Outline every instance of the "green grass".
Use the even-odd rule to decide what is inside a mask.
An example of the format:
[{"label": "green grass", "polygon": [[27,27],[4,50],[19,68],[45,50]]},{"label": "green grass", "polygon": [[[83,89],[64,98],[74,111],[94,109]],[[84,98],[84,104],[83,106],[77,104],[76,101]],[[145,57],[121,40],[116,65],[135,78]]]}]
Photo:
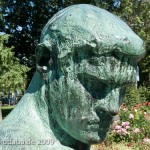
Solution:
[{"label": "green grass", "polygon": [[8,109],[12,109],[16,106],[12,106],[6,105],[1,107],[2,110]]}]

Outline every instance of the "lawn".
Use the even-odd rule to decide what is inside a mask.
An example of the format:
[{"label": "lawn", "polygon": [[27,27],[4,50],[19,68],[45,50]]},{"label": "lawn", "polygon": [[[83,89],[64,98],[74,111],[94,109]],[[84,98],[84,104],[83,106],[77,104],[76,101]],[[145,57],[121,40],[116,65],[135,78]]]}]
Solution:
[{"label": "lawn", "polygon": [[107,142],[105,143],[94,145],[92,146],[92,150],[150,150],[150,144],[146,143],[139,143],[141,142],[133,143],[127,143],[123,142],[119,143],[114,143],[108,144]]}]

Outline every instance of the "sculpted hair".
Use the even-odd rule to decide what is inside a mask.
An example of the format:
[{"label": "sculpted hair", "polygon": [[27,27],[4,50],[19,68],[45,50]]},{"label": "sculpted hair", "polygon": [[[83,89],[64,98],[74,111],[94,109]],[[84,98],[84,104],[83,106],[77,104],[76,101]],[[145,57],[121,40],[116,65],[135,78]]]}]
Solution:
[{"label": "sculpted hair", "polygon": [[[69,7],[60,11],[50,19],[44,28],[41,34],[40,43],[37,47],[36,52],[37,65],[37,69],[40,70],[40,65],[43,71],[43,72],[47,72],[51,67],[56,69],[58,64],[64,66],[68,64],[68,60],[72,60],[79,64],[80,60],[80,56],[82,56],[82,59],[88,59],[90,56],[110,54],[111,55],[115,55],[119,53],[126,56],[130,56],[130,58],[135,58],[137,61],[143,54],[143,57],[145,53],[143,40],[136,35],[125,22],[124,23],[121,19],[105,10],[98,8],[94,6],[87,5],[88,9],[84,5],[80,4],[82,5],[77,5]],[[75,12],[79,12],[78,16]]]}]

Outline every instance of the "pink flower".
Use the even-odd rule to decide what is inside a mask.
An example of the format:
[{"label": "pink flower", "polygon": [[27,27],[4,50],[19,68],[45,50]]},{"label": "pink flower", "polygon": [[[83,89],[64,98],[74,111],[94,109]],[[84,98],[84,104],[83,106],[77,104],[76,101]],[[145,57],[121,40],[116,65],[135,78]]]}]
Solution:
[{"label": "pink flower", "polygon": [[116,127],[115,125],[115,130],[121,130],[122,127],[118,125]]},{"label": "pink flower", "polygon": [[122,130],[117,130],[116,132],[117,134],[121,134],[122,132]]},{"label": "pink flower", "polygon": [[130,125],[131,124],[127,121],[128,122],[122,122],[122,126],[124,126],[125,127]]},{"label": "pink flower", "polygon": [[129,116],[130,119],[133,119],[134,117],[133,113],[132,115],[131,113]]},{"label": "pink flower", "polygon": [[131,127],[129,126],[124,127],[127,129],[128,129]]},{"label": "pink flower", "polygon": [[121,129],[124,135],[129,134],[126,129],[123,128]]},{"label": "pink flower", "polygon": [[140,129],[138,128],[136,128],[132,131],[135,133],[140,133]]},{"label": "pink flower", "polygon": [[146,136],[143,140],[143,142],[150,143],[150,138],[149,140]]}]

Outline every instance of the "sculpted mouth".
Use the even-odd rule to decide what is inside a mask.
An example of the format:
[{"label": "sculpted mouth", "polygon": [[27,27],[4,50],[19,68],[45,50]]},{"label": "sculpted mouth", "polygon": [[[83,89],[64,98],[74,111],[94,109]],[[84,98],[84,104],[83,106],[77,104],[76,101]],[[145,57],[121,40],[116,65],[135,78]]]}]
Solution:
[{"label": "sculpted mouth", "polygon": [[110,64],[113,70],[113,66],[118,65],[118,67],[125,66],[127,67],[132,66],[134,67],[137,63],[141,57],[142,56],[134,56],[125,54],[121,52],[118,52],[114,50],[114,51],[108,53],[104,53],[100,55],[97,54],[89,59],[89,63],[94,65],[96,66],[100,66],[103,64],[100,62],[106,63],[104,64],[109,63],[110,63]]},{"label": "sculpted mouth", "polygon": [[86,128],[87,131],[91,131],[98,132],[99,130],[99,124],[90,124],[92,125],[87,125]]},{"label": "sculpted mouth", "polygon": [[99,134],[106,133],[109,131],[110,127],[113,122],[113,116],[107,112],[102,110],[97,110],[96,113],[99,119],[99,120],[94,119],[92,120],[88,120],[86,124],[86,130],[89,131],[98,132]]},{"label": "sculpted mouth", "polygon": [[92,119],[88,117],[85,117],[84,119],[83,117],[80,123],[83,130],[88,131],[98,132],[99,128],[99,119],[95,118],[92,118]]},{"label": "sculpted mouth", "polygon": [[99,124],[99,120],[93,119],[95,120],[92,120],[88,121],[88,125]]}]

